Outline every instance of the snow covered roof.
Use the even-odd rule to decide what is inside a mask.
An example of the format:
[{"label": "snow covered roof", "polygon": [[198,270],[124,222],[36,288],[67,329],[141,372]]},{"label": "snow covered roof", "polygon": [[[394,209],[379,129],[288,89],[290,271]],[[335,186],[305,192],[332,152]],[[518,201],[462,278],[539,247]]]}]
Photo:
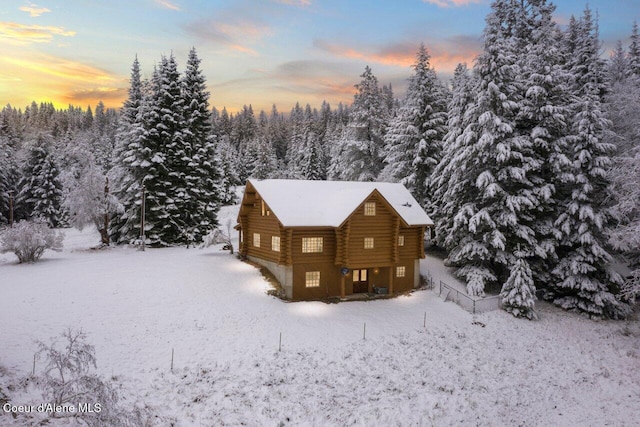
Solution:
[{"label": "snow covered roof", "polygon": [[248,181],[261,196],[274,214],[285,227],[302,226],[321,226],[338,227],[352,214],[361,203],[377,190],[398,214],[406,224],[410,226],[422,225],[429,226],[434,224],[408,190],[400,183],[369,182],[322,181],[306,180],[280,180],[276,179],[258,180],[252,180]]}]

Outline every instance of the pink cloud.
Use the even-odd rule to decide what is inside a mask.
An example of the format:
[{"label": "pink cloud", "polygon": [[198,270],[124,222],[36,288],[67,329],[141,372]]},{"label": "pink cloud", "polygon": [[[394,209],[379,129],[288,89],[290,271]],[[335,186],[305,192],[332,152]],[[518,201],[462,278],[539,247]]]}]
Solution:
[{"label": "pink cloud", "polygon": [[177,11],[181,10],[179,6],[170,1],[166,0],[155,0],[155,3],[162,7],[166,9]]},{"label": "pink cloud", "polygon": [[439,7],[447,8],[450,7],[457,7],[464,6],[470,4],[478,4],[482,2],[482,0],[421,0],[425,3],[433,4]]}]

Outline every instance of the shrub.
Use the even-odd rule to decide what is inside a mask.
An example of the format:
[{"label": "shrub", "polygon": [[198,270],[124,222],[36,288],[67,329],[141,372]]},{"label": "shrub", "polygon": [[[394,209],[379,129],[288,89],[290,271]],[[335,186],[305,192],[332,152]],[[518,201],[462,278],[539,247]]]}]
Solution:
[{"label": "shrub", "polygon": [[12,252],[16,254],[20,263],[37,261],[46,249],[57,251],[61,251],[63,237],[62,233],[56,232],[48,227],[47,224],[41,221],[21,221],[12,228],[7,228],[0,235],[0,253]]},{"label": "shrub", "polygon": [[[118,427],[141,426],[149,425],[149,412],[146,407],[140,408],[135,406],[130,412],[121,407],[118,394],[111,382],[103,379],[95,372],[96,364],[95,351],[94,347],[86,342],[86,334],[80,330],[67,329],[62,335],[62,343],[55,340],[49,345],[39,342],[39,355],[43,356],[46,364],[43,378],[38,378],[38,382],[43,391],[43,396],[47,402],[63,407],[68,406],[74,407],[75,411],[49,414],[53,417],[73,417],[81,420],[89,426],[105,426]],[[89,404],[93,411],[83,411],[80,404]]]}]

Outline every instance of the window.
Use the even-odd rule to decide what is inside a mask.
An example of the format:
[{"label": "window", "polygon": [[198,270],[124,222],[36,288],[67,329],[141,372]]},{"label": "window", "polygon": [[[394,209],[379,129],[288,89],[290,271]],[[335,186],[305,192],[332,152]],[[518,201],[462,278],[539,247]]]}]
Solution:
[{"label": "window", "polygon": [[260,234],[258,233],[253,233],[253,246],[256,247],[260,247]]},{"label": "window", "polygon": [[272,236],[271,242],[271,246],[273,251],[280,252],[280,237],[278,236]]},{"label": "window", "polygon": [[404,266],[399,266],[397,267],[396,268],[396,277],[405,277],[406,273],[406,267]]},{"label": "window", "polygon": [[268,216],[270,215],[270,211],[263,200],[261,200],[261,216]]},{"label": "window", "polygon": [[323,237],[310,237],[306,238],[302,237],[302,253],[323,253]]},{"label": "window", "polygon": [[307,288],[320,287],[320,271],[311,271],[305,273],[305,285]]},{"label": "window", "polygon": [[398,246],[404,246],[405,242],[405,236],[403,235],[399,235],[398,238]]},{"label": "window", "polygon": [[359,281],[366,282],[367,280],[367,269],[356,269],[358,270],[353,270],[353,282],[361,282]]},{"label": "window", "polygon": [[374,247],[374,238],[372,237],[366,237],[368,238],[364,238],[364,249],[373,249]]},{"label": "window", "polygon": [[366,202],[364,206],[364,215],[367,216],[375,216],[376,214],[376,203],[374,202]]}]

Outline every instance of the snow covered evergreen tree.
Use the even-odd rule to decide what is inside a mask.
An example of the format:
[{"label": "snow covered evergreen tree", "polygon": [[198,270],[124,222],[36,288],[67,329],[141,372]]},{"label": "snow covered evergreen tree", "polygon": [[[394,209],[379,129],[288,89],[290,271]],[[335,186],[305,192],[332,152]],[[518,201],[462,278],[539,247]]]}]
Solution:
[{"label": "snow covered evergreen tree", "polygon": [[[559,137],[562,133],[562,115],[566,108],[562,87],[567,77],[561,73],[557,51],[552,37],[556,31],[551,19],[553,7],[543,0],[517,2],[497,0],[493,3],[485,31],[484,53],[479,57],[475,71],[475,99],[469,102],[468,89],[454,94],[447,143],[456,142],[446,148],[443,164],[436,169],[436,200],[441,211],[436,217],[439,239],[449,250],[449,261],[460,268],[455,273],[466,280],[468,293],[481,296],[489,284],[499,285],[507,292],[513,285],[513,271],[521,270],[516,263],[529,265],[553,255],[552,231],[550,227],[551,208],[556,164],[562,163]],[[532,299],[519,301],[524,312],[534,303]],[[521,255],[515,256],[516,248]]]},{"label": "snow covered evergreen tree", "polygon": [[339,157],[332,159],[333,164],[333,176],[343,180],[362,181],[375,181],[383,168],[384,137],[388,123],[388,110],[385,102],[385,98],[378,84],[378,80],[373,74],[371,68],[367,66],[361,77],[361,82],[355,86],[357,91],[352,105],[349,124],[343,133],[340,143]]},{"label": "snow covered evergreen tree", "polygon": [[147,148],[151,150],[154,173],[146,176],[142,181],[147,190],[146,207],[147,209],[145,223],[149,244],[157,246],[166,246],[178,243],[187,243],[190,238],[185,218],[182,214],[185,210],[188,198],[186,176],[190,160],[185,142],[184,103],[182,96],[181,79],[174,56],[162,57],[159,66],[152,82],[152,94],[145,118]]},{"label": "snow covered evergreen tree", "polygon": [[529,5],[531,19],[528,20],[527,30],[529,43],[523,43],[522,68],[522,77],[524,81],[524,96],[518,116],[518,132],[531,141],[534,155],[537,160],[536,168],[529,171],[529,179],[533,185],[532,190],[537,202],[536,208],[532,213],[531,227],[538,242],[535,253],[527,259],[532,269],[534,281],[542,286],[546,285],[551,279],[550,272],[556,261],[555,250],[560,232],[554,226],[554,221],[559,216],[558,208],[561,202],[557,189],[571,180],[571,176],[567,172],[570,162],[566,154],[567,144],[566,136],[569,132],[569,124],[572,114],[570,107],[572,97],[571,90],[572,76],[563,65],[561,46],[562,35],[552,16],[556,7],[544,0],[530,0]]},{"label": "snow covered evergreen tree", "polygon": [[430,56],[425,46],[421,45],[417,54],[414,66],[415,73],[410,79],[406,97],[396,116],[392,119],[385,137],[385,168],[382,172],[382,179],[401,182],[408,188],[423,207],[431,206],[431,176],[441,157],[442,141],[446,133],[447,109],[447,91],[438,81],[436,74],[430,64]]},{"label": "snow covered evergreen tree", "polygon": [[8,223],[9,219],[9,193],[12,189],[9,182],[9,176],[8,172],[10,169],[10,147],[5,137],[0,136],[0,224]]},{"label": "snow covered evergreen tree", "polygon": [[502,288],[500,295],[502,299],[503,308],[508,312],[512,313],[516,317],[525,317],[529,319],[533,319],[537,318],[534,309],[535,299],[535,287],[532,272],[526,260],[522,257],[522,253],[516,250],[516,261],[512,264],[509,276]]},{"label": "snow covered evergreen tree", "polygon": [[108,174],[112,183],[112,190],[119,203],[117,215],[111,216],[110,233],[115,243],[131,243],[140,236],[140,208],[142,196],[142,180],[147,174],[146,168],[152,164],[144,156],[149,154],[143,144],[144,131],[143,115],[145,99],[148,95],[148,87],[145,88],[141,79],[139,62],[136,56],[132,65],[128,97],[123,104],[116,139],[113,166]]},{"label": "snow covered evergreen tree", "polygon": [[304,179],[311,180],[325,180],[327,177],[326,163],[324,150],[319,137],[315,132],[309,131],[305,137],[305,154],[302,159],[301,174]]},{"label": "snow covered evergreen tree", "polygon": [[218,143],[216,148],[217,156],[221,171],[221,180],[219,184],[221,203],[224,205],[232,204],[236,202],[235,188],[238,185],[244,185],[240,181],[236,171],[238,170],[237,163],[239,160],[239,156],[234,146],[225,137]]},{"label": "snow covered evergreen tree", "polygon": [[628,54],[629,65],[627,74],[630,76],[634,76],[640,80],[640,33],[639,33],[637,21],[634,21],[630,42]]},{"label": "snow covered evergreen tree", "polygon": [[623,69],[610,68],[613,84],[606,100],[606,109],[612,124],[610,138],[606,139],[617,147],[612,159],[613,165],[607,174],[611,184],[608,190],[613,203],[609,211],[615,223],[607,230],[609,243],[615,250],[620,251],[625,255],[632,269],[640,270],[640,120],[640,80],[631,73],[627,73],[628,67]]},{"label": "snow covered evergreen tree", "polygon": [[289,143],[286,152],[285,162],[287,166],[286,177],[294,179],[300,179],[303,177],[302,172],[302,166],[306,148],[306,135],[309,130],[310,121],[305,120],[304,110],[297,101],[291,112],[289,119],[290,126]]},{"label": "snow covered evergreen tree", "polygon": [[466,113],[473,104],[475,98],[473,77],[469,75],[466,64],[459,64],[455,69],[452,84],[452,97],[448,105],[448,112],[447,133],[444,138],[443,154],[440,162],[436,167],[433,174],[433,208],[432,213],[435,224],[435,242],[441,247],[450,249],[455,246],[455,238],[452,234],[454,218],[462,205],[468,201],[464,190],[470,185],[464,166],[465,154],[474,141],[468,138],[461,138],[468,123]]},{"label": "snow covered evergreen tree", "polygon": [[573,92],[576,100],[572,106],[574,117],[571,123],[571,134],[567,137],[568,147],[567,156],[570,162],[568,173],[572,177],[562,190],[564,204],[554,225],[563,233],[557,252],[560,260],[552,272],[554,279],[544,297],[567,309],[576,309],[595,317],[617,317],[624,314],[625,308],[614,296],[615,289],[622,283],[620,276],[606,268],[612,258],[605,248],[604,228],[608,221],[604,202],[608,185],[606,171],[611,165],[610,155],[615,147],[603,140],[611,124],[604,114],[601,100],[607,88],[604,78],[604,65],[599,56],[599,39],[590,11],[588,7],[576,26],[570,29],[570,37],[575,40],[575,51],[567,53],[567,67],[574,77]]},{"label": "snow covered evergreen tree", "polygon": [[195,48],[191,48],[189,55],[182,84],[182,95],[184,107],[184,117],[183,142],[185,148],[183,154],[184,173],[179,176],[180,180],[184,180],[185,195],[179,208],[184,226],[183,233],[200,243],[202,236],[209,234],[217,225],[217,212],[221,203],[219,184],[222,175],[217,161],[209,117],[209,94],[206,90],[206,80],[200,68],[200,60],[197,55]]},{"label": "snow covered evergreen tree", "polygon": [[51,228],[62,227],[68,225],[66,213],[62,206],[63,194],[58,168],[54,161],[50,142],[41,134],[29,150],[29,156],[23,172],[23,179],[19,196],[24,202],[31,218],[42,218]]},{"label": "snow covered evergreen tree", "polygon": [[468,201],[461,206],[455,215],[451,233],[455,242],[449,253],[450,262],[459,267],[456,274],[466,280],[468,292],[473,295],[483,295],[487,284],[492,282],[504,283],[513,262],[513,252],[517,244],[529,256],[535,252],[536,239],[530,225],[532,219],[530,211],[538,205],[527,173],[537,167],[530,140],[518,136],[516,119],[523,96],[523,83],[519,79],[521,69],[518,60],[519,35],[523,22],[522,9],[509,1],[497,0],[492,5],[492,11],[487,18],[487,26],[484,33],[484,53],[478,58],[476,71],[478,76],[477,99],[467,112],[471,119],[461,138],[473,142],[465,152],[461,165],[467,173],[464,182]]}]

